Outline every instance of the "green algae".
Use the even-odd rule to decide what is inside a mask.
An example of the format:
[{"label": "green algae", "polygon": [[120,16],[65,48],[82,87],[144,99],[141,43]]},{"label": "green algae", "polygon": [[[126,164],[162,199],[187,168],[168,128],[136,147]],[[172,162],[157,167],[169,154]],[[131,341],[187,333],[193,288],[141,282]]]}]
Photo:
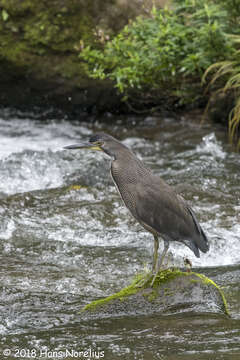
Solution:
[{"label": "green algae", "polygon": [[124,288],[118,292],[114,294],[102,299],[96,300],[88,304],[83,308],[81,312],[88,310],[94,311],[98,306],[101,306],[106,304],[113,300],[120,299],[118,300],[122,300],[127,297],[136,293],[142,289],[138,287],[138,283],[143,279],[143,276],[142,275],[138,275],[130,285]]},{"label": "green algae", "polygon": [[[102,26],[109,33],[115,33],[114,26],[118,26],[116,21],[112,22],[112,14],[105,13],[109,4],[112,5],[113,1],[107,0],[104,4],[100,0],[95,2],[86,2],[83,0],[56,0],[52,2],[44,2],[36,0],[26,0],[22,1],[12,0],[0,0],[0,44],[0,63],[4,64],[7,62],[11,64],[11,68],[16,67],[20,73],[36,74],[37,78],[45,79],[49,80],[49,76],[58,80],[60,77],[71,82],[69,86],[84,86],[88,78],[83,61],[79,58],[79,54],[84,47],[89,46],[102,46],[96,29],[103,31]],[[123,12],[120,5],[117,11]],[[12,75],[12,69],[9,73],[10,78]]]},{"label": "green algae", "polygon": [[[123,301],[130,296],[138,293],[139,292],[151,302],[155,300],[159,296],[158,289],[165,284],[181,276],[186,276],[186,277],[194,275],[199,278],[199,281],[207,285],[214,286],[217,290],[222,298],[223,304],[223,312],[228,316],[230,316],[226,299],[222,290],[214,281],[205,276],[205,275],[193,272],[183,272],[178,269],[172,268],[174,269],[169,269],[161,270],[156,277],[154,284],[151,286],[152,277],[145,273],[137,275],[131,284],[118,292],[105,298],[100,299],[92,302],[88,304],[82,309],[80,313],[87,311],[91,311],[93,312],[115,300]],[[164,287],[164,296],[174,296],[174,291]],[[191,279],[191,282],[198,282],[197,279]],[[145,289],[151,289],[151,291],[144,292]]]},{"label": "green algae", "polygon": [[16,74],[26,73],[35,75],[39,79],[58,79],[61,77],[71,81],[71,85],[82,86],[87,77],[85,73],[85,68],[79,58],[80,46],[95,44],[97,40],[94,31],[96,18],[93,11],[94,6],[77,0],[65,1],[55,1],[51,3],[47,3],[35,0],[26,0],[22,1],[8,0],[0,0],[0,8],[2,8],[2,14],[8,13],[7,21],[0,21],[0,62],[2,65],[6,63],[12,64],[9,73],[10,78],[13,72]]},{"label": "green algae", "polygon": [[42,1],[34,0],[0,0],[0,63],[2,71],[0,75],[0,80],[3,85],[1,96],[1,104],[5,106],[14,106],[21,107],[37,105],[43,107],[53,105],[62,108],[67,111],[76,111],[76,106],[85,112],[98,111],[116,111],[120,108],[125,108],[111,81],[103,81],[90,79],[86,70],[86,64],[80,55],[85,47],[102,48],[104,42],[108,40],[112,35],[116,35],[122,27],[126,25],[129,19],[134,17],[142,11],[137,5],[122,3],[116,0],[101,1],[67,0]]},{"label": "green algae", "polygon": [[[188,273],[183,272],[176,268],[170,268],[165,270],[159,271],[157,275],[153,285],[152,287],[155,288],[161,285],[166,282],[174,279],[178,276],[182,275],[186,275]],[[150,284],[151,283],[147,284],[150,285]]]},{"label": "green algae", "polygon": [[[102,299],[96,300],[88,304],[83,308],[81,312],[88,310],[93,311],[99,306],[105,305],[111,301],[116,300],[123,301],[125,298],[130,296],[150,287],[152,279],[152,274],[150,277],[149,274],[144,273],[142,274],[138,274],[130,285],[124,288],[118,292],[114,294]],[[158,293],[154,290],[160,285],[172,280],[178,276],[187,274],[177,269],[167,269],[165,270],[161,270],[158,274],[153,285],[151,293],[147,295],[143,295],[148,297],[149,301],[154,300]],[[142,286],[141,284],[145,284]]]},{"label": "green algae", "polygon": [[211,279],[202,274],[197,273],[193,272],[192,274],[193,274],[200,278],[203,282],[204,283],[208,285],[214,286],[218,291],[222,299],[223,303],[223,310],[226,315],[230,317],[231,316],[229,311],[227,301],[223,291],[219,285],[218,285]]}]

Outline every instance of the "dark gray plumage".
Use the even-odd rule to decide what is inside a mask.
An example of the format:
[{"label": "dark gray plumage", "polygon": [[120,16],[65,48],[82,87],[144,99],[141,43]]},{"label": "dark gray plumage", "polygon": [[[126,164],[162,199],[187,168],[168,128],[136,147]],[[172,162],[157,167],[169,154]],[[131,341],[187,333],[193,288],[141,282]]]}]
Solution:
[{"label": "dark gray plumage", "polygon": [[[205,253],[209,250],[208,240],[204,232],[199,224],[193,211],[182,197],[175,192],[174,189],[167,184],[159,177],[155,175],[146,167],[142,161],[135,156],[129,148],[111,136],[103,133],[91,137],[89,143],[84,143],[67,146],[66,149],[76,149],[89,148],[103,151],[112,158],[111,167],[111,175],[116,186],[125,205],[137,221],[147,230],[152,233],[154,237],[153,272],[157,273],[162,265],[164,257],[169,247],[169,241],[178,241],[183,243],[187,246],[194,252],[195,256],[200,257],[199,250]],[[158,236],[164,240],[164,250],[158,262]]]}]

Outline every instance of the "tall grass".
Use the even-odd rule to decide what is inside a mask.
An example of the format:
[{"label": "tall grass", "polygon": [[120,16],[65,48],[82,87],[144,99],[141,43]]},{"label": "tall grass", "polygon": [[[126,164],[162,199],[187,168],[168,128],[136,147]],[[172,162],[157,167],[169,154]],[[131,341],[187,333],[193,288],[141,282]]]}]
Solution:
[{"label": "tall grass", "polygon": [[[238,150],[240,150],[240,140],[239,136],[240,132],[240,50],[236,49],[233,60],[228,60],[217,62],[208,67],[203,77],[203,81],[206,81],[207,76],[211,76],[209,83],[209,87],[218,84],[216,83],[222,84],[214,91],[213,96],[217,93],[221,93],[225,94],[230,93],[233,95],[234,101],[234,105],[232,109],[229,114],[228,121],[228,125],[229,139],[232,144],[236,144]],[[240,36],[232,35],[231,36],[238,47],[240,44]]]}]

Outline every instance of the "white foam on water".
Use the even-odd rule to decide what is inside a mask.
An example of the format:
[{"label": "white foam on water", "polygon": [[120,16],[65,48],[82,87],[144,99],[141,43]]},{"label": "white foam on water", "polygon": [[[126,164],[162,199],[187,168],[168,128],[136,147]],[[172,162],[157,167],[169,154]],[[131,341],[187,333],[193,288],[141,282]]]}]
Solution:
[{"label": "white foam on water", "polygon": [[0,159],[4,159],[11,154],[20,153],[26,150],[37,151],[46,151],[50,150],[54,152],[57,151],[62,150],[63,146],[74,141],[78,138],[89,135],[92,132],[85,127],[73,124],[69,122],[52,122],[48,123],[40,122],[28,119],[11,119],[11,121],[7,121],[0,118],[0,142],[1,146],[0,151]]},{"label": "white foam on water", "polygon": [[223,149],[221,144],[216,138],[215,132],[214,134],[213,132],[203,137],[202,142],[201,144],[196,147],[196,151],[201,154],[205,155],[209,155],[214,158],[219,159],[225,159],[226,155],[226,154]]},{"label": "white foam on water", "polygon": [[14,222],[12,218],[8,219],[4,218],[2,222],[0,224],[0,239],[4,240],[8,240],[12,237],[14,230],[15,232],[16,227]]},{"label": "white foam on water", "polygon": [[63,183],[63,179],[70,166],[70,162],[64,159],[63,152],[63,146],[76,141],[76,138],[89,135],[90,131],[84,127],[65,122],[57,123],[53,122],[45,124],[31,120],[15,119],[8,121],[0,119],[0,166],[1,170],[0,175],[0,192],[7,194],[12,194],[16,193],[61,186]]}]

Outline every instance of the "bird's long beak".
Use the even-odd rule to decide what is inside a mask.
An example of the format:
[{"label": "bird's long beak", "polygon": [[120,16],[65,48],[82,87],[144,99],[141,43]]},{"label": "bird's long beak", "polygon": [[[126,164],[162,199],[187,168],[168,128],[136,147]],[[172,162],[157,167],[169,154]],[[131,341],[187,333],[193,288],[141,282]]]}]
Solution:
[{"label": "bird's long beak", "polygon": [[65,146],[64,149],[89,149],[93,150],[102,151],[101,147],[93,143],[83,142],[81,143]]}]

